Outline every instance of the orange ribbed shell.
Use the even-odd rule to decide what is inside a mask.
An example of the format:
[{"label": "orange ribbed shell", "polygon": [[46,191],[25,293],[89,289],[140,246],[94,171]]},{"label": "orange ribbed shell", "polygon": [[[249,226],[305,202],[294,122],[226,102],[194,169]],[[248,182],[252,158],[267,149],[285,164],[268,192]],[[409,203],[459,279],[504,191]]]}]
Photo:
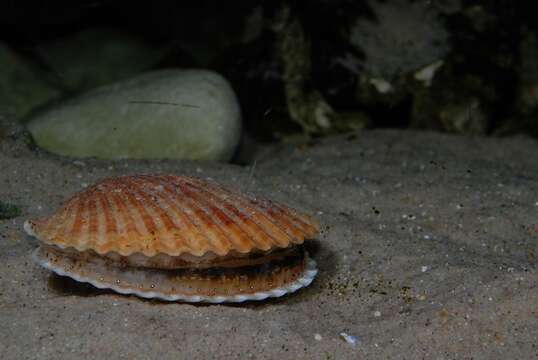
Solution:
[{"label": "orange ribbed shell", "polygon": [[50,218],[28,221],[25,226],[29,232],[45,243],[62,247],[72,247],[80,251],[92,250],[100,254],[116,252],[124,256],[140,253],[146,256],[153,256],[160,253],[175,256],[186,253],[199,256],[209,252],[222,256],[231,252],[248,253],[254,250],[266,251],[277,248],[285,248],[295,244],[301,244],[305,239],[314,237],[318,230],[318,225],[310,218],[286,206],[256,197],[250,197],[227,189],[215,183],[185,176],[167,175],[134,175],[107,179],[75,195]]}]

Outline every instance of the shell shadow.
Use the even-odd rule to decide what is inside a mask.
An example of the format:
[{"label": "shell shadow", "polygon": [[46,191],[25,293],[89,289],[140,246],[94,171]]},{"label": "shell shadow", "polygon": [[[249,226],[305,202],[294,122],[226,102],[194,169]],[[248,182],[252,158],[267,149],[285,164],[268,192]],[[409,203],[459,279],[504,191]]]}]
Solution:
[{"label": "shell shadow", "polygon": [[69,296],[92,297],[102,295],[107,295],[116,294],[114,291],[105,289],[99,289],[88,283],[79,282],[68,277],[55,274],[56,273],[51,273],[49,277],[47,282],[48,288],[58,296]]}]

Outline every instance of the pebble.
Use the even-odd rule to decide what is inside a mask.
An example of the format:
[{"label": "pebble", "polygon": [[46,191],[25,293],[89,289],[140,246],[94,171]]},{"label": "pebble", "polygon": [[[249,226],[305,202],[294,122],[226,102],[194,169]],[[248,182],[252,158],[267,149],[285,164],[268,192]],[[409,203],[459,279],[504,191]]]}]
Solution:
[{"label": "pebble", "polygon": [[358,341],[358,339],[354,336],[348,334],[344,332],[341,332],[340,335],[341,338],[345,341],[353,346],[356,346]]}]

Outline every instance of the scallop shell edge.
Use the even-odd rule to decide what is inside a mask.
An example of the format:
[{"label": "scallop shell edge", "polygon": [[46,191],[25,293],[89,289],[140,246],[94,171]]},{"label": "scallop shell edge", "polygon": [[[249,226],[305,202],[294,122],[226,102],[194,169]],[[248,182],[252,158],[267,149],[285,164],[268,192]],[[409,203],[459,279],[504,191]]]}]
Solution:
[{"label": "scallop shell edge", "polygon": [[318,272],[316,261],[309,256],[308,252],[305,252],[305,269],[299,278],[283,287],[272,289],[268,291],[228,296],[189,296],[177,294],[178,295],[167,295],[157,292],[141,292],[134,289],[127,289],[111,286],[108,284],[104,284],[94,279],[71,274],[58,267],[54,266],[51,262],[39,259],[36,255],[39,247],[33,253],[32,257],[35,262],[47,269],[61,276],[66,276],[80,282],[88,283],[100,289],[112,290],[118,293],[126,295],[135,295],[142,298],[149,299],[158,299],[172,302],[177,301],[192,303],[239,303],[254,300],[258,301],[263,299],[281,297],[287,294],[292,293],[311,284]]}]

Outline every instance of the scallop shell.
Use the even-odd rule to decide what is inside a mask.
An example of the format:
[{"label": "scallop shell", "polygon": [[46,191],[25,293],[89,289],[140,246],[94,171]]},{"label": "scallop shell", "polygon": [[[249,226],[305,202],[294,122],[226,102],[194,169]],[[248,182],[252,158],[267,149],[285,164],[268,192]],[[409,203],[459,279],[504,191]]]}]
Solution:
[{"label": "scallop shell", "polygon": [[201,256],[208,252],[223,256],[232,251],[245,254],[255,250],[268,251],[275,248],[286,248],[293,244],[302,244],[305,238],[311,238],[318,232],[318,225],[311,219],[286,206],[275,203],[265,199],[249,197],[229,190],[215,183],[185,176],[165,175],[137,175],[107,179],[75,195],[58,211],[48,219],[28,221],[25,225],[27,232],[44,242],[64,248],[73,247],[79,251],[92,250],[100,254],[116,252],[123,256],[139,253],[149,257],[160,253],[175,256],[185,253]]},{"label": "scallop shell", "polygon": [[[270,279],[253,279],[258,286],[256,291],[237,291],[242,286],[247,289],[252,287],[249,279],[240,279],[235,281],[233,288],[226,293],[215,293],[202,291],[220,285],[202,278],[203,289],[189,284],[183,284],[183,289],[178,289],[178,279],[172,279],[164,272],[150,271],[139,268],[131,268],[123,269],[116,267],[112,267],[97,263],[81,265],[67,258],[46,254],[44,248],[40,247],[34,253],[34,260],[44,267],[62,276],[67,276],[77,281],[88,283],[100,289],[111,289],[121,294],[134,295],[144,298],[171,301],[218,303],[229,302],[238,303],[251,300],[262,300],[274,297],[279,297],[296,291],[311,284],[318,272],[316,262],[305,253],[305,263],[298,269],[288,269],[283,266],[281,273],[276,274]],[[279,286],[262,288],[268,284],[270,284],[275,280],[280,281]],[[190,291],[185,291],[186,287],[190,287]]]},{"label": "scallop shell", "polygon": [[[313,219],[289,207],[262,198],[252,197],[227,189],[213,182],[184,176],[168,175],[136,175],[107,179],[75,195],[50,218],[26,221],[24,227],[27,233],[38,238],[44,245],[36,251],[35,257],[41,265],[60,274],[104,288],[145,297],[155,297],[166,300],[203,301],[211,302],[257,300],[292,292],[309,284],[317,273],[314,261],[301,249],[296,251],[305,240],[314,237],[318,231],[318,225]],[[183,267],[201,268],[215,266],[222,270],[223,263],[241,269],[237,262],[252,264],[266,257],[268,263],[260,267],[270,268],[269,262],[276,262],[271,256],[278,256],[280,249],[303,252],[299,259],[296,255],[294,264],[278,263],[268,271],[251,279],[232,273],[217,278],[213,276],[191,280],[202,275],[193,275]],[[294,257],[287,254],[288,260]]]}]

